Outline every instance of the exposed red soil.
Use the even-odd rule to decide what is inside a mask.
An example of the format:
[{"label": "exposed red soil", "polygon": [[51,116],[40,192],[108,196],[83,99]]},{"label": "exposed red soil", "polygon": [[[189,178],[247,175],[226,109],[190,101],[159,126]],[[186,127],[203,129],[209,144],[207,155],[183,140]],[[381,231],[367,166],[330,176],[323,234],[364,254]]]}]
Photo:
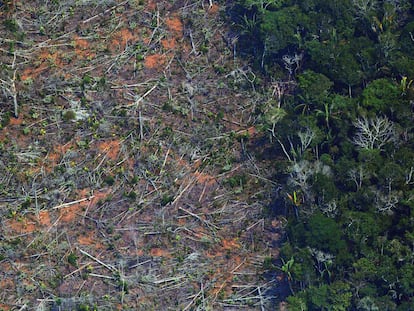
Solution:
[{"label": "exposed red soil", "polygon": [[77,57],[82,59],[89,58],[94,58],[96,55],[96,53],[92,52],[91,48],[89,47],[91,46],[89,42],[85,39],[78,36],[75,36],[74,38],[75,52]]},{"label": "exposed red soil", "polygon": [[166,24],[168,28],[174,35],[179,37],[182,36],[183,29],[183,25],[180,19],[174,16],[166,19]]},{"label": "exposed red soil", "polygon": [[171,38],[167,39],[163,39],[162,38],[161,43],[164,49],[169,50],[174,49],[176,47],[177,43],[175,38]]},{"label": "exposed red soil", "polygon": [[111,50],[123,51],[126,47],[128,45],[132,45],[137,38],[134,35],[130,30],[126,28],[122,28],[122,29],[114,33],[112,37],[113,38],[109,46]]},{"label": "exposed red soil", "polygon": [[[224,41],[222,31],[216,27],[221,7],[215,3],[210,7],[208,1],[189,3],[158,1],[145,1],[132,11],[132,4],[117,1],[115,6],[98,5],[89,12],[86,5],[75,4],[76,12],[59,31],[68,31],[63,36],[50,33],[55,28],[47,26],[46,35],[28,33],[35,44],[46,43],[31,52],[28,58],[20,58],[19,85],[30,102],[21,103],[19,119],[11,118],[9,124],[0,130],[0,141],[9,153],[7,177],[13,190],[11,198],[19,198],[3,208],[5,242],[21,259],[12,267],[0,261],[0,268],[12,277],[0,278],[0,300],[5,299],[2,309],[39,308],[41,298],[50,309],[53,304],[52,297],[62,301],[91,302],[109,309],[153,310],[193,310],[199,301],[194,299],[202,286],[207,309],[222,311],[226,298],[238,296],[237,284],[264,284],[263,280],[251,271],[261,271],[250,259],[276,255],[263,240],[277,235],[264,234],[259,228],[249,229],[262,217],[258,207],[249,204],[251,194],[264,185],[244,185],[241,193],[227,185],[227,179],[236,174],[246,174],[239,140],[232,136],[258,137],[261,133],[248,121],[250,98],[240,89],[229,88],[227,73],[218,73],[216,67],[229,71],[239,66]],[[80,120],[64,120],[62,110],[71,107],[71,101],[79,102],[89,116]],[[29,4],[21,1],[20,22],[32,21]],[[204,42],[204,29],[212,32],[207,54],[200,53],[200,42]],[[129,286],[129,293],[122,293],[118,281],[122,276]],[[34,155],[35,159],[12,158],[13,153]],[[184,86],[185,82],[194,88],[194,97],[190,96]],[[213,119],[225,107],[225,120]],[[15,292],[19,284],[20,298],[1,293]],[[69,254],[76,254],[76,266],[68,262]],[[192,30],[193,42],[186,33],[187,28]],[[48,1],[45,7],[54,8],[54,1]],[[230,162],[232,171],[222,171]],[[280,224],[276,222],[269,225],[275,230]],[[132,104],[141,96],[139,107]],[[240,300],[246,310],[254,310]]]},{"label": "exposed red soil", "polygon": [[20,218],[16,219],[6,220],[6,226],[15,234],[26,234],[31,233],[38,229],[36,222],[34,220],[25,218]]},{"label": "exposed red soil", "polygon": [[118,157],[120,150],[121,143],[120,143],[119,139],[114,139],[116,140],[109,140],[101,141],[96,144],[100,154],[106,157],[111,160],[116,160]]},{"label": "exposed red soil", "polygon": [[220,10],[220,6],[218,4],[214,3],[213,2],[212,6],[209,7],[208,12],[211,14],[217,14],[219,11]]},{"label": "exposed red soil", "polygon": [[167,56],[164,54],[152,54],[154,55],[149,55],[145,57],[144,64],[146,68],[151,69],[160,69],[164,66],[165,66],[167,60]]},{"label": "exposed red soil", "polygon": [[41,226],[45,226],[49,227],[51,225],[51,221],[50,212],[46,210],[43,210],[39,212],[37,219],[39,223]]},{"label": "exposed red soil", "polygon": [[171,254],[167,250],[159,248],[152,248],[149,253],[151,256],[158,257],[164,257],[171,258]]}]

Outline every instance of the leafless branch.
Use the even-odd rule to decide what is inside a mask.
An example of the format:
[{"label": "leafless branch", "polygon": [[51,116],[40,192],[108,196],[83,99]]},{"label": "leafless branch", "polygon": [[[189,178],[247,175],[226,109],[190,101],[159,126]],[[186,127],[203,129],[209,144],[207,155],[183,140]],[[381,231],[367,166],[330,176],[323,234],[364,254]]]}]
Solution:
[{"label": "leafless branch", "polygon": [[359,118],[354,122],[354,126],[357,128],[357,132],[353,140],[354,144],[363,149],[380,149],[387,143],[395,140],[396,138],[393,122],[386,117],[378,117],[378,116],[373,119],[369,119],[365,117]]}]

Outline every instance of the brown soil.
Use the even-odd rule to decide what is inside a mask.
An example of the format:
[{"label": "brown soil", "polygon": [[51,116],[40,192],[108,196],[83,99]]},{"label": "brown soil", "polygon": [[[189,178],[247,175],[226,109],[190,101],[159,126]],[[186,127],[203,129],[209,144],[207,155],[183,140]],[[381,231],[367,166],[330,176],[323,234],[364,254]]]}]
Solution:
[{"label": "brown soil", "polygon": [[168,39],[165,39],[161,40],[161,43],[164,49],[169,50],[173,49],[175,48],[177,44],[176,39],[172,38]]},{"label": "brown soil", "polygon": [[49,227],[51,224],[50,212],[46,210],[42,210],[44,211],[40,211],[38,215],[38,221],[41,226],[45,226]]},{"label": "brown soil", "polygon": [[208,12],[211,14],[217,14],[219,12],[220,8],[220,6],[218,4],[214,3],[213,4],[210,8],[209,6]]},{"label": "brown soil", "polygon": [[34,232],[37,229],[36,222],[31,219],[28,219],[25,218],[21,219],[15,219],[9,220],[6,222],[6,226],[15,234],[26,234]]},{"label": "brown soil", "polygon": [[87,40],[77,36],[75,36],[74,40],[75,48],[75,52],[77,57],[80,58],[92,58],[96,56],[96,54],[91,51],[89,42]]},{"label": "brown soil", "polygon": [[116,160],[118,157],[120,150],[120,141],[118,140],[110,140],[108,141],[104,141],[97,143],[97,147],[100,153],[111,160]]},{"label": "brown soil", "polygon": [[133,45],[133,44],[136,39],[132,32],[128,29],[127,28],[123,28],[115,33],[114,32],[113,39],[110,44],[110,49],[114,49],[118,51],[121,51],[125,49],[127,45]]},{"label": "brown soil", "polygon": [[167,250],[159,248],[154,248],[150,250],[149,254],[154,257],[165,257],[170,258],[171,256],[171,255]]},{"label": "brown soil", "polygon": [[146,68],[151,69],[162,69],[165,64],[166,64],[167,59],[166,55],[162,54],[154,54],[146,57],[145,60],[144,64]]},{"label": "brown soil", "polygon": [[179,18],[175,17],[171,17],[171,18],[166,19],[166,24],[169,30],[175,34],[177,36],[181,36],[183,31],[183,25]]},{"label": "brown soil", "polygon": [[[13,14],[25,35],[14,32],[0,24],[1,37],[15,41],[18,76],[19,119],[11,118],[0,131],[0,169],[2,236],[0,245],[0,297],[0,310],[50,310],[59,302],[62,310],[74,310],[84,306],[106,310],[195,310],[202,304],[209,310],[226,311],[230,301],[244,310],[260,310],[260,301],[247,285],[261,286],[264,293],[274,284],[264,278],[262,264],[267,256],[278,257],[278,249],[269,249],[270,242],[279,238],[277,231],[284,224],[276,218],[261,222],[268,196],[256,193],[271,193],[273,185],[266,180],[273,175],[267,163],[255,160],[254,152],[247,151],[262,134],[253,117],[259,93],[251,94],[249,84],[237,86],[230,74],[235,69],[248,67],[244,61],[233,57],[233,48],[223,39],[227,30],[219,12],[225,8],[215,2],[210,8],[209,1],[100,1],[93,5],[86,1],[76,1],[69,7],[65,1],[35,1],[18,3]],[[65,114],[75,103],[82,119],[66,119]],[[1,53],[0,61],[10,66],[13,62],[13,53]],[[10,114],[11,103],[0,106],[0,119]],[[8,52],[10,45],[2,40],[0,48]],[[39,20],[49,21],[39,30]],[[233,185],[240,178],[246,181],[242,185]],[[245,301],[246,294],[252,296],[252,302]]]}]

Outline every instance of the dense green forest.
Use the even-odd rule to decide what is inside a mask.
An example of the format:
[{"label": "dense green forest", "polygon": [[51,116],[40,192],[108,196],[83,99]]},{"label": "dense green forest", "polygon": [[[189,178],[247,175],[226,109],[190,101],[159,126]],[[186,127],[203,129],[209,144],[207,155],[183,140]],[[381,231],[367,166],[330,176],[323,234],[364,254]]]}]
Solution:
[{"label": "dense green forest", "polygon": [[273,212],[288,218],[285,241],[281,250],[281,263],[275,268],[283,271],[292,293],[287,299],[290,310],[414,310],[414,151],[413,147],[414,73],[414,8],[410,0],[298,0],[239,0],[230,12],[239,35],[237,46],[270,81],[272,96],[260,109],[265,130],[269,135],[278,157],[275,163],[279,173],[275,180],[282,185],[276,196]]}]

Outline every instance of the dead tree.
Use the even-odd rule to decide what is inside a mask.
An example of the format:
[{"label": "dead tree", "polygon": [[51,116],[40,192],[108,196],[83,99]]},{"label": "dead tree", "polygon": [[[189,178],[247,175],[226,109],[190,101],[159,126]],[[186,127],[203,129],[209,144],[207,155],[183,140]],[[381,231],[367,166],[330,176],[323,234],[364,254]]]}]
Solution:
[{"label": "dead tree", "polygon": [[393,122],[386,117],[377,117],[370,119],[363,117],[357,119],[353,124],[357,129],[357,133],[353,139],[353,143],[359,147],[363,149],[380,149],[387,143],[395,140],[396,136],[394,128]]}]

